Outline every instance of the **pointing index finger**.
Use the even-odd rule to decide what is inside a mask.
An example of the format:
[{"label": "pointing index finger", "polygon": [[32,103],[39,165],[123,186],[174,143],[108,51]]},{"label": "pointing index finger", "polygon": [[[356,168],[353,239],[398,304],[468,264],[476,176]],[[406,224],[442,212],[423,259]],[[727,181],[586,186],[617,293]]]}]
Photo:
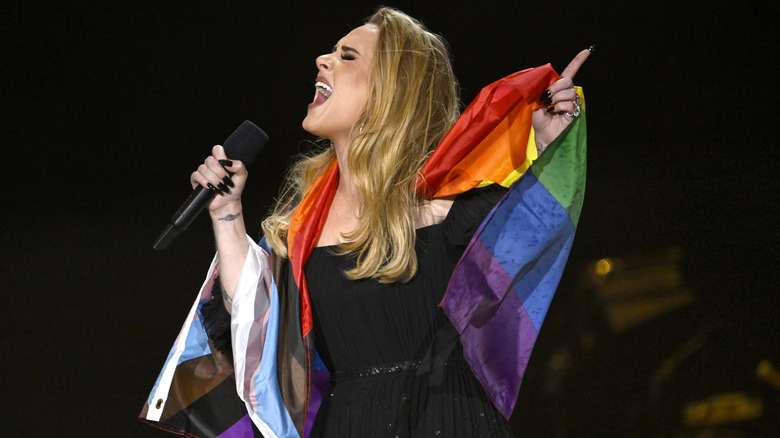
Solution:
[{"label": "pointing index finger", "polygon": [[579,69],[592,52],[593,46],[589,47],[591,48],[585,49],[578,53],[570,63],[564,70],[561,74],[561,77],[565,77],[573,79]]}]

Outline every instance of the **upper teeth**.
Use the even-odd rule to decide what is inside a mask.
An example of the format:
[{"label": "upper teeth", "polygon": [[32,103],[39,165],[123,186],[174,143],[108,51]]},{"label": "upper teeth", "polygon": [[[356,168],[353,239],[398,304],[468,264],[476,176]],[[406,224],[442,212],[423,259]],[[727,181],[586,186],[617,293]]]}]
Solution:
[{"label": "upper teeth", "polygon": [[322,94],[327,97],[328,97],[332,94],[333,90],[329,85],[319,81],[315,83],[315,87],[319,89]]}]

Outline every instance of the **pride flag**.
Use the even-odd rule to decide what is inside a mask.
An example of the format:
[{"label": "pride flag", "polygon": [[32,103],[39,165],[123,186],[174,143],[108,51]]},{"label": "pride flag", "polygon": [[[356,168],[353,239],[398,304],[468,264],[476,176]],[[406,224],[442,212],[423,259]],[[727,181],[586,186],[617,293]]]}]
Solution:
[{"label": "pride flag", "polygon": [[540,329],[562,274],[572,244],[584,197],[586,162],[586,126],[584,109],[582,114],[562,133],[512,186],[504,198],[492,211],[475,234],[456,268],[443,301],[442,306],[460,335],[467,361],[498,409],[508,418],[514,408],[524,372]]}]

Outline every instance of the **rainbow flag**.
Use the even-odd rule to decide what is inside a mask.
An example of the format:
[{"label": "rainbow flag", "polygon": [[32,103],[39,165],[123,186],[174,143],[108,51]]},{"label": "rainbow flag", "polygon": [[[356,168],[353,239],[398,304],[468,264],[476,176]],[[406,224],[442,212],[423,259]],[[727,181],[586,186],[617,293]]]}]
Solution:
[{"label": "rainbow flag", "polygon": [[476,233],[458,264],[450,281],[442,306],[460,335],[467,361],[498,409],[508,418],[514,408],[524,372],[540,329],[562,274],[572,244],[584,197],[586,165],[586,126],[584,110],[582,114],[563,132],[513,185],[507,194],[488,216]]}]

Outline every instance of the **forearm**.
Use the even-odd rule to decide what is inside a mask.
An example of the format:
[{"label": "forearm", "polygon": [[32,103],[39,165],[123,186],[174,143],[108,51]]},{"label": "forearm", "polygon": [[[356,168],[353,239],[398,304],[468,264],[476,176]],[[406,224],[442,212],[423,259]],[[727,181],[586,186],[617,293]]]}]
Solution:
[{"label": "forearm", "polygon": [[219,262],[220,281],[223,288],[223,297],[226,308],[230,313],[233,295],[236,289],[245,261],[249,248],[240,200],[210,212],[215,236]]}]

